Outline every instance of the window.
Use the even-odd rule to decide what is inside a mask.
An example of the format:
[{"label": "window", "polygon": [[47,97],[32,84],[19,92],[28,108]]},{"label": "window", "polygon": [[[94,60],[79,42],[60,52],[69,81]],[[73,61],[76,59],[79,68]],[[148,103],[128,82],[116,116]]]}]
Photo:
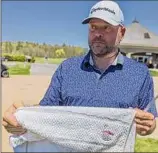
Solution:
[{"label": "window", "polygon": [[150,37],[149,33],[144,33],[144,38],[145,38],[149,39]]}]

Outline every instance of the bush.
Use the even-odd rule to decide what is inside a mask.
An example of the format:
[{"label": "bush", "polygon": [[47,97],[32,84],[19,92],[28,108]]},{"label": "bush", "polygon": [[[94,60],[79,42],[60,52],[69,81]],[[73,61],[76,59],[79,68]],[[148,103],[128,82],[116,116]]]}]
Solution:
[{"label": "bush", "polygon": [[9,61],[10,61],[14,60],[12,58],[12,56],[5,54],[7,55],[3,55],[3,57]]},{"label": "bush", "polygon": [[[25,62],[26,58],[25,55],[20,55],[12,54],[14,55],[10,54],[3,54],[2,56],[9,61],[14,61]],[[32,64],[33,63],[35,62],[35,58],[33,56],[31,59]]]},{"label": "bush", "polygon": [[25,60],[25,56],[23,55],[14,55],[8,54],[4,54],[3,57],[9,61],[17,61],[24,62]]},{"label": "bush", "polygon": [[13,55],[12,57],[14,62],[15,61],[24,62],[25,60],[25,56],[23,55]]}]

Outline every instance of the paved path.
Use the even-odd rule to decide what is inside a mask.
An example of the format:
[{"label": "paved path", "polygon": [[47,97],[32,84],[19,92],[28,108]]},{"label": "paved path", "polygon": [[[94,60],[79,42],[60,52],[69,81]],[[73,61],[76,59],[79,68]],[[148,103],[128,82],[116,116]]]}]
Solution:
[{"label": "paved path", "polygon": [[31,63],[30,74],[33,75],[45,75],[52,76],[53,72],[54,73],[58,66],[57,64],[47,64],[33,63],[32,65]]}]

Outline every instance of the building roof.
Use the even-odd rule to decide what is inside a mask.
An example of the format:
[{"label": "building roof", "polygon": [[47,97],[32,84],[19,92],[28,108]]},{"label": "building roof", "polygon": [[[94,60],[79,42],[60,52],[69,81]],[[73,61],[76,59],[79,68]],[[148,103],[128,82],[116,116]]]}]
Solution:
[{"label": "building roof", "polygon": [[126,27],[126,32],[124,38],[120,44],[123,48],[123,46],[128,46],[126,47],[130,46],[141,47],[154,48],[158,49],[158,35],[157,35],[150,31],[142,25],[135,19],[132,23],[132,24]]}]

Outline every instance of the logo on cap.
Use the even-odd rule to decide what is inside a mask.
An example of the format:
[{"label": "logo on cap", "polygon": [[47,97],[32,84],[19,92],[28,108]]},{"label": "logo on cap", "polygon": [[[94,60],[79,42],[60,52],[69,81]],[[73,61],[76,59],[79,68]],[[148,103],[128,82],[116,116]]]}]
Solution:
[{"label": "logo on cap", "polygon": [[115,14],[114,10],[108,9],[110,8],[103,7],[99,7],[97,8],[93,8],[90,13],[92,14],[93,13],[99,10],[107,11],[114,14],[115,16]]}]

